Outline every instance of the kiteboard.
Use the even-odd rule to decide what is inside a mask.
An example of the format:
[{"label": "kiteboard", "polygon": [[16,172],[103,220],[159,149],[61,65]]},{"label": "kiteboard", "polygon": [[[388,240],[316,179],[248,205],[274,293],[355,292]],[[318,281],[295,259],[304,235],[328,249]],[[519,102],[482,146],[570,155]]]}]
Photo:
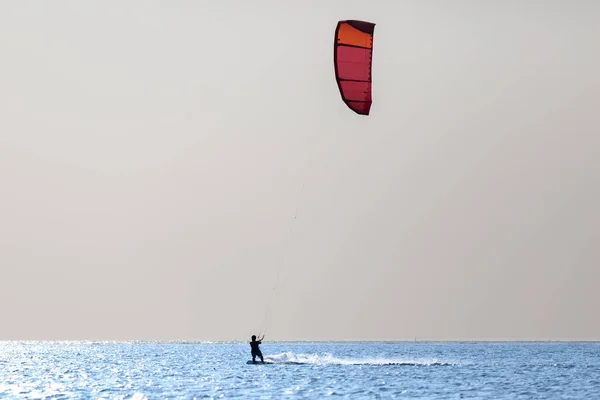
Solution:
[{"label": "kiteboard", "polygon": [[259,360],[256,361],[256,363],[253,363],[252,360],[249,360],[245,363],[250,365],[254,364],[258,365],[269,364],[275,364],[275,362],[267,360],[264,361],[264,363]]}]

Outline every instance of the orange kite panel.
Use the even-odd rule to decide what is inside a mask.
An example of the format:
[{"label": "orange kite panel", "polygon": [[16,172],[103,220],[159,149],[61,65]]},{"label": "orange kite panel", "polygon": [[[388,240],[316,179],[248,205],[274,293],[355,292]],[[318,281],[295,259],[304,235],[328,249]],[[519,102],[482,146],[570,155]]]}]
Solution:
[{"label": "orange kite panel", "polygon": [[368,33],[363,32],[353,27],[347,23],[341,23],[338,32],[337,43],[346,45],[363,47],[366,48],[372,48],[372,39],[373,35]]}]

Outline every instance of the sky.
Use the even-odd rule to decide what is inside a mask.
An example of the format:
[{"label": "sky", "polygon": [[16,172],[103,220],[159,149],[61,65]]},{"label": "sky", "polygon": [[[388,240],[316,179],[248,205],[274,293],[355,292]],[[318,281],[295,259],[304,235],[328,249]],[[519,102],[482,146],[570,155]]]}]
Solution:
[{"label": "sky", "polygon": [[[600,290],[600,74],[600,3],[593,1],[477,1],[429,2],[420,0],[192,1],[85,1],[25,2],[14,0],[0,3],[0,265],[2,273],[0,340],[247,340],[251,334],[265,331],[269,340],[600,340]],[[373,62],[373,103],[370,116],[356,115],[341,102],[333,71],[333,36],[337,20],[360,19],[375,23]]]}]

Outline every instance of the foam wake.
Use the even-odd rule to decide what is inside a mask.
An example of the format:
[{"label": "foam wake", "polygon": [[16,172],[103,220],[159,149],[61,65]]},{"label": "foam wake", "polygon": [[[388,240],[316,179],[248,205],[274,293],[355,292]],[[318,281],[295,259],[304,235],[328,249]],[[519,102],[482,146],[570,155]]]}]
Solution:
[{"label": "foam wake", "polygon": [[320,355],[314,354],[295,354],[291,352],[280,353],[282,354],[269,355],[264,357],[265,362],[277,364],[301,364],[324,365],[370,365],[379,366],[394,365],[417,366],[450,366],[456,364],[448,362],[441,362],[437,360],[415,359],[378,358],[366,358],[362,359],[346,358],[339,358],[329,354],[324,354]]}]

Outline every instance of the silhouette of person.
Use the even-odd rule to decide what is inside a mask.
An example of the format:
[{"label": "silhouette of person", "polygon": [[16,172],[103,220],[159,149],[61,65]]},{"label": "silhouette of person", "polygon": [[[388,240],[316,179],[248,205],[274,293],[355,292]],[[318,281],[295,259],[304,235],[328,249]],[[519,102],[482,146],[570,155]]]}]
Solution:
[{"label": "silhouette of person", "polygon": [[251,348],[252,362],[256,363],[255,359],[258,357],[260,358],[261,362],[265,363],[264,362],[263,356],[259,346],[264,338],[264,336],[258,340],[256,340],[256,335],[252,335],[250,344]]}]

